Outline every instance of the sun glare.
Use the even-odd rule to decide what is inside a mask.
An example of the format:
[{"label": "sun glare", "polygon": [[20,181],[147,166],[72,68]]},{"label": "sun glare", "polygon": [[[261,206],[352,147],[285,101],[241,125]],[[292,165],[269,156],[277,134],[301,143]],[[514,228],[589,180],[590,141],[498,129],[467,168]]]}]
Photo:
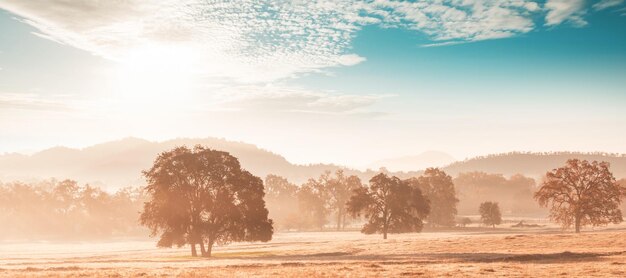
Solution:
[{"label": "sun glare", "polygon": [[159,109],[166,105],[170,108],[174,106],[182,99],[190,99],[194,85],[194,69],[198,67],[199,57],[192,47],[185,46],[152,44],[133,49],[123,56],[116,72],[115,90],[117,99],[125,104],[133,106],[141,103],[144,110]]}]

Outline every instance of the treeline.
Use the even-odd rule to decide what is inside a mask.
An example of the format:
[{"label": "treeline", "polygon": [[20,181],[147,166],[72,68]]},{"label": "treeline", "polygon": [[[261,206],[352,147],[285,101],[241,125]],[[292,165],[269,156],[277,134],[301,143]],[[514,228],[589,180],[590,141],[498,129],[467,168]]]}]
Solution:
[{"label": "treeline", "polygon": [[537,189],[537,184],[534,179],[518,174],[512,176],[508,178],[500,174],[492,174],[481,172],[467,172],[465,173],[460,173],[454,180],[460,202],[458,208],[460,214],[476,214],[476,209],[480,204],[486,200],[497,200],[501,205],[501,209],[506,213],[510,215],[536,215],[545,212],[536,202],[533,198],[533,194]]},{"label": "treeline", "polygon": [[[415,200],[423,197],[425,202],[416,204],[414,212],[426,226],[436,227],[463,226],[469,223],[465,218],[456,215],[476,215],[486,201],[497,202],[498,210],[507,215],[545,215],[548,210],[539,207],[534,195],[539,187],[534,179],[520,175],[514,175],[508,178],[502,175],[477,172],[462,173],[453,178],[440,169],[430,168],[419,176],[408,178],[398,178],[384,173],[376,180],[363,181],[355,175],[347,175],[344,171],[327,172],[300,185],[295,184],[278,175],[268,175],[263,182],[264,199],[275,230],[342,230],[352,223],[370,221],[365,211],[379,218],[366,203],[360,202],[357,206],[356,200],[371,200],[374,195],[373,187],[402,193],[390,196],[400,201],[407,194],[413,194]],[[0,183],[0,239],[108,239],[118,237],[146,236],[149,232],[138,224],[139,215],[144,209],[144,203],[150,200],[143,188],[125,188],[113,193],[88,185],[80,185],[73,180],[49,181],[27,184],[22,182]],[[626,187],[626,179],[617,182]],[[397,214],[412,215],[404,210]],[[622,210],[626,210],[626,203],[622,203]],[[428,209],[419,206],[426,204]],[[414,220],[414,228],[418,226]]]},{"label": "treeline", "polygon": [[[80,185],[71,180],[58,181],[51,180],[32,184],[17,182],[0,184],[0,222],[4,226],[0,231],[0,239],[76,239],[142,236],[147,234],[146,229],[139,226],[137,220],[147,198],[144,191],[138,188],[124,188],[112,194],[90,185]],[[427,199],[431,208],[425,221],[428,226],[453,226],[459,224],[456,215],[477,214],[480,203],[486,200],[498,200],[505,214],[520,214],[546,211],[540,209],[532,196],[537,187],[533,179],[518,175],[507,179],[501,175],[478,172],[464,173],[453,179],[440,169],[428,169],[420,176],[402,180],[411,186],[419,188]],[[322,230],[326,229],[341,230],[351,223],[364,219],[351,217],[346,206],[355,189],[366,187],[367,183],[353,175],[347,175],[341,169],[333,173],[327,172],[299,186],[278,175],[268,175],[264,180],[265,201],[276,230]]]},{"label": "treeline", "polygon": [[71,240],[94,239],[108,239],[118,237],[143,236],[147,235],[147,230],[139,226],[137,221],[145,200],[145,196],[141,189],[125,188],[113,193],[105,192],[99,188],[87,185],[79,186],[76,181],[68,180],[61,181],[52,180],[43,182],[29,184],[18,182],[0,184],[0,239],[20,240],[25,239]]},{"label": "treeline", "polygon": [[388,186],[380,181],[399,181],[397,186],[389,186],[390,191],[397,190],[406,186],[408,191],[424,197],[424,201],[429,208],[423,214],[426,218],[426,224],[430,226],[452,226],[456,225],[457,203],[459,202],[452,178],[440,169],[434,168],[429,168],[419,177],[403,179],[393,176],[389,177],[386,173],[380,173],[369,181],[369,185],[363,183],[356,175],[347,176],[341,169],[334,173],[326,172],[316,179],[311,179],[300,186],[291,183],[285,178],[274,175],[268,175],[265,180],[266,194],[265,198],[270,215],[275,224],[275,228],[279,230],[321,230],[330,225],[333,229],[340,230],[345,228],[347,224],[354,220],[356,215],[350,215],[348,203],[355,194],[373,186]]},{"label": "treeline", "polygon": [[626,157],[626,154],[619,153],[599,152],[572,152],[566,151],[544,152],[533,152],[529,151],[525,152],[515,151],[510,152],[485,155],[481,156],[477,156],[450,164],[451,166],[453,165],[462,164],[469,161],[473,161],[485,159],[490,158],[505,157],[519,155],[530,155],[553,156],[567,156],[569,157],[582,155],[585,156],[590,156],[613,157]]}]

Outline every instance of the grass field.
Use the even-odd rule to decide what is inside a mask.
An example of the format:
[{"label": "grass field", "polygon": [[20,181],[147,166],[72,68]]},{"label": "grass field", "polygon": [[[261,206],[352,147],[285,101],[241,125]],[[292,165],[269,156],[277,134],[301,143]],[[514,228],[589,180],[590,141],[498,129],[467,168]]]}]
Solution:
[{"label": "grass field", "polygon": [[552,229],[469,229],[465,231],[427,232],[416,234],[391,235],[389,240],[383,240],[380,235],[364,235],[356,232],[278,233],[269,243],[238,244],[216,247],[213,258],[190,258],[188,249],[159,249],[154,247],[154,241],[84,243],[3,243],[0,247],[0,277],[70,276],[75,277],[152,277],[171,276],[194,277],[362,277],[366,276],[379,277],[421,276],[430,277],[494,277],[626,277],[626,230],[623,225],[603,230],[589,231],[579,234],[567,233]]}]

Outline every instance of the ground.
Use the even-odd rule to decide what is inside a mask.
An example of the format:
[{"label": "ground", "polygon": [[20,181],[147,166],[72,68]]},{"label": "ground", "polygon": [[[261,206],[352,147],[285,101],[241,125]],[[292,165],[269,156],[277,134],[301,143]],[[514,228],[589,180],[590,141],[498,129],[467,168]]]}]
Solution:
[{"label": "ground", "polygon": [[381,235],[365,235],[355,232],[278,233],[270,243],[236,244],[216,247],[213,258],[190,258],[188,249],[159,249],[154,247],[154,241],[79,243],[1,243],[0,248],[0,277],[70,276],[75,277],[126,277],[131,276],[158,277],[162,276],[209,277],[386,277],[414,276],[435,277],[617,277],[626,277],[626,229],[616,228],[584,232],[580,234],[541,229],[508,229],[431,232],[391,235],[388,240],[383,240]]}]

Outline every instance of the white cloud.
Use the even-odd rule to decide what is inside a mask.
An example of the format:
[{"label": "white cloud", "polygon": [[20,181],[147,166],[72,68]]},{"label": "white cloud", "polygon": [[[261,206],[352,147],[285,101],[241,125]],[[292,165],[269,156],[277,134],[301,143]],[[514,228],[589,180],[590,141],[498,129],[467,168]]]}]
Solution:
[{"label": "white cloud", "polygon": [[[0,7],[20,16],[22,21],[38,29],[34,35],[85,50],[104,57],[122,62],[134,59],[137,53],[152,53],[155,57],[146,57],[152,67],[170,67],[171,63],[157,64],[161,57],[169,57],[168,61],[172,61],[172,54],[184,48],[188,59],[193,52],[193,60],[184,64],[198,75],[222,82],[233,82],[237,84],[268,83],[310,72],[321,72],[336,66],[352,66],[363,62],[367,59],[352,51],[352,39],[363,26],[373,24],[389,28],[403,28],[426,34],[433,41],[422,46],[439,46],[483,40],[505,38],[529,32],[535,28],[534,16],[545,14],[547,27],[567,22],[580,26],[586,25],[584,0],[548,0],[542,7],[534,0],[443,0],[421,1],[370,0],[262,1],[245,0],[235,1],[173,0],[151,1],[131,0],[127,1],[55,0],[26,1],[18,0],[0,0]],[[601,9],[617,5],[624,0],[602,0],[593,7]]]},{"label": "white cloud", "polygon": [[15,110],[26,110],[49,111],[59,112],[68,111],[73,109],[64,99],[62,96],[50,97],[43,97],[37,94],[26,94],[4,93],[0,93],[0,111]]},{"label": "white cloud", "polygon": [[529,32],[535,26],[529,14],[537,9],[537,4],[532,1],[512,0],[490,1],[468,0],[421,2],[405,2],[386,0],[378,0],[377,5],[381,8],[390,11],[384,20],[389,23],[424,32],[437,41],[473,41],[509,37],[516,34]]},{"label": "white cloud", "polygon": [[373,113],[367,109],[381,99],[395,96],[390,94],[368,95],[344,94],[332,92],[316,91],[280,85],[267,85],[263,86],[255,85],[244,85],[235,87],[229,86],[218,89],[213,95],[212,106],[209,110],[229,110],[233,111],[246,110],[260,110],[278,112],[315,113],[334,114]]},{"label": "white cloud", "polygon": [[624,0],[602,0],[592,6],[596,10],[603,10],[609,8],[618,6],[624,3]]},{"label": "white cloud", "polygon": [[5,0],[0,2],[0,7],[18,15],[27,23],[38,29],[35,35],[82,49],[107,58],[123,61],[133,53],[140,52],[155,44],[171,48],[193,49],[196,57],[193,67],[200,74],[214,78],[221,78],[244,83],[270,82],[308,72],[319,72],[326,68],[338,66],[350,66],[363,62],[365,58],[351,52],[351,42],[356,32],[364,25],[377,24],[388,27],[409,28],[427,34],[438,43],[446,41],[472,41],[508,37],[531,30],[534,26],[529,14],[538,10],[538,4],[529,0],[505,0],[493,1],[471,0],[439,0],[428,3],[384,0],[364,1],[353,0],[283,1],[264,0],[218,1],[186,0],[140,1],[41,0],[37,1]]},{"label": "white cloud", "polygon": [[545,5],[545,7],[548,11],[546,17],[546,25],[551,26],[557,25],[563,22],[568,21],[577,26],[583,26],[587,24],[583,17],[586,12],[584,8],[585,0],[548,0]]},{"label": "white cloud", "polygon": [[359,8],[348,1],[337,3],[330,1],[311,2],[307,1],[269,1],[263,4],[252,1],[202,1],[198,0],[178,1],[170,0],[157,2],[149,1],[94,1],[78,0],[69,2],[62,0],[25,1],[10,0],[1,2],[0,6],[24,18],[25,22],[39,29],[36,35],[92,52],[111,59],[124,60],[133,51],[142,50],[154,44],[194,49],[198,58],[195,66],[205,75],[229,79],[240,82],[265,82],[292,76],[304,72],[317,71],[324,68],[343,65],[353,65],[365,59],[349,52],[350,40],[362,20],[358,14]]}]

